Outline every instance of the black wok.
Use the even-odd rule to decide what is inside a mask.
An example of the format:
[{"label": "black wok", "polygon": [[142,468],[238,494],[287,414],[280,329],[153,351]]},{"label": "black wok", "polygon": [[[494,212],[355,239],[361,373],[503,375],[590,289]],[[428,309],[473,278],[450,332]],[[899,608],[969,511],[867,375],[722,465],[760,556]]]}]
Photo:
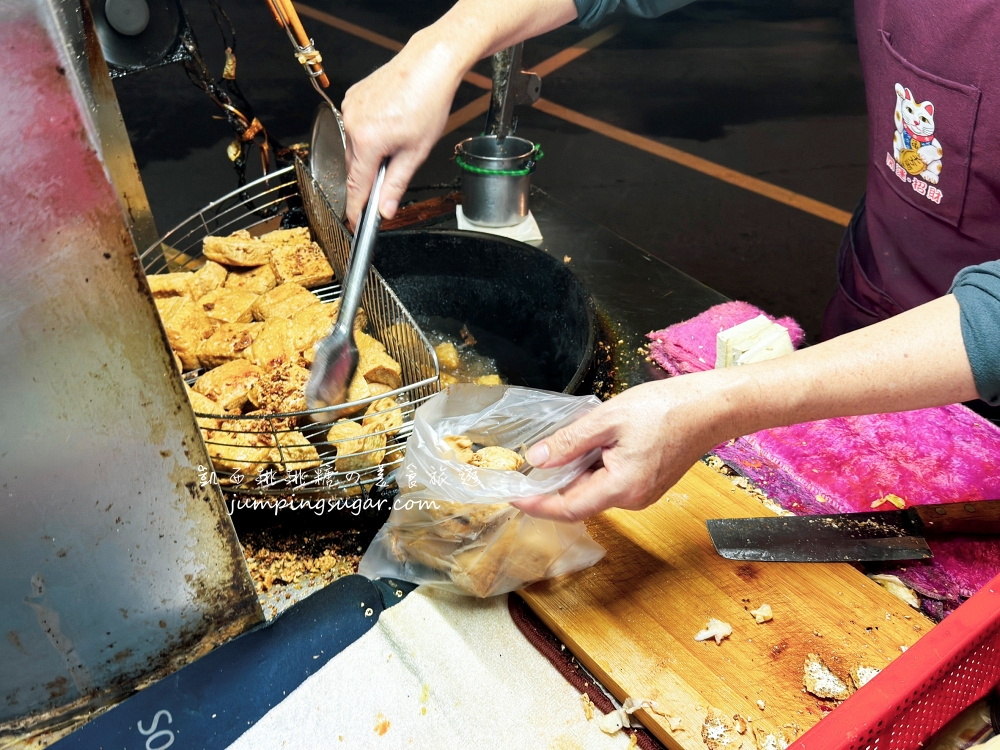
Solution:
[{"label": "black wok", "polygon": [[453,230],[436,231],[416,230],[383,233],[379,236],[373,263],[421,325],[461,341],[459,332],[464,324],[477,341],[476,351],[495,360],[501,375],[511,384],[572,393],[581,385],[594,353],[597,320],[593,300],[572,272],[560,261],[542,251],[522,243],[494,236]]}]

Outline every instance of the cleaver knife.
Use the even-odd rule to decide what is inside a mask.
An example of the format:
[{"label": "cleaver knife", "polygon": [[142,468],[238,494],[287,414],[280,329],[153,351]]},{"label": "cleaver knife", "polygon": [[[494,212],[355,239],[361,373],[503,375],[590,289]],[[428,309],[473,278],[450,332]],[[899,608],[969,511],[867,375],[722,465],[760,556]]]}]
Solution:
[{"label": "cleaver knife", "polygon": [[707,521],[708,531],[718,553],[723,557],[735,560],[789,562],[855,562],[929,559],[933,556],[926,539],[944,535],[1000,535],[1000,500],[979,501],[916,506],[902,510],[827,515],[713,519]]}]

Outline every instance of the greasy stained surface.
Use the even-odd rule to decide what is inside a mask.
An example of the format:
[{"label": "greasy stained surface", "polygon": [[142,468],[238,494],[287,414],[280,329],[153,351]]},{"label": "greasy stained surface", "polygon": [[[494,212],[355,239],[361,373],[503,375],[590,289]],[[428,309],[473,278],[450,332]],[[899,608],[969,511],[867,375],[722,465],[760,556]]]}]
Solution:
[{"label": "greasy stained surface", "polygon": [[77,107],[70,88],[79,71],[55,52],[31,1],[0,3],[0,61],[5,84],[0,134],[16,145],[0,164],[0,188],[9,220],[0,236],[0,383],[0,511],[0,545],[4,568],[0,581],[0,736],[35,723],[53,723],[73,708],[100,704],[134,688],[136,680],[176,665],[260,621],[261,613],[219,494],[201,486],[197,465],[209,463],[175,371],[115,195],[93,147],[93,124]]},{"label": "greasy stained surface", "polygon": [[[648,21],[617,15],[622,32],[543,78],[542,96],[549,101],[849,212],[865,188],[866,118],[850,0],[702,0],[661,19]],[[553,197],[729,297],[748,300],[778,315],[793,314],[815,339],[826,302],[834,289],[835,257],[843,226],[726,183],[537,110],[519,110],[519,134],[542,143],[546,154],[532,180]],[[119,80],[115,84],[159,229],[164,231],[236,185],[224,149],[232,137],[212,103],[174,66]],[[256,0],[223,0],[238,30],[239,79],[265,126],[286,143],[305,139],[317,99],[265,6]],[[448,2],[312,0],[306,4],[400,42],[447,10]],[[391,58],[390,50],[305,17],[304,24],[323,54],[332,82],[331,97],[339,102],[348,86]],[[415,186],[452,181],[458,172],[449,159],[454,143],[481,130],[482,116],[444,137],[414,181]],[[593,33],[570,26],[528,43],[523,57],[528,68]],[[187,10],[213,70],[222,70],[222,50],[207,4],[188,2]],[[483,95],[483,89],[463,82],[454,105],[456,109]]]}]

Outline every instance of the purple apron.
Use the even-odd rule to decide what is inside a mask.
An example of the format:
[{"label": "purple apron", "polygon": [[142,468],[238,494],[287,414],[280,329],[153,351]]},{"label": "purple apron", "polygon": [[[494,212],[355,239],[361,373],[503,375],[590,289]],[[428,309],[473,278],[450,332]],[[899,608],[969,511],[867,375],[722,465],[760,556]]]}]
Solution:
[{"label": "purple apron", "polygon": [[859,50],[864,75],[869,116],[869,161],[866,196],[856,211],[839,252],[839,289],[825,312],[823,339],[882,320],[945,294],[957,272],[967,266],[1000,258],[1000,2],[993,0],[855,0]]}]

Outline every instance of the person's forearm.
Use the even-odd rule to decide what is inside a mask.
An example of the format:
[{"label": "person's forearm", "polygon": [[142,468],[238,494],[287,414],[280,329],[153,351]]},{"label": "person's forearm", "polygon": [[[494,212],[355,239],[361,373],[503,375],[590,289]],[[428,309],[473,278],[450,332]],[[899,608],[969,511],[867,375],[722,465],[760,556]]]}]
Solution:
[{"label": "person's forearm", "polygon": [[573,0],[459,0],[440,20],[413,35],[407,46],[422,57],[428,54],[446,64],[451,72],[459,78],[479,60],[509,46],[559,27],[575,19],[578,14]]},{"label": "person's forearm", "polygon": [[958,302],[949,295],[882,322],[773,361],[709,373],[722,381],[716,385],[724,395],[719,423],[723,440],[763,429],[833,417],[909,410],[972,400],[978,396],[962,337]]}]

